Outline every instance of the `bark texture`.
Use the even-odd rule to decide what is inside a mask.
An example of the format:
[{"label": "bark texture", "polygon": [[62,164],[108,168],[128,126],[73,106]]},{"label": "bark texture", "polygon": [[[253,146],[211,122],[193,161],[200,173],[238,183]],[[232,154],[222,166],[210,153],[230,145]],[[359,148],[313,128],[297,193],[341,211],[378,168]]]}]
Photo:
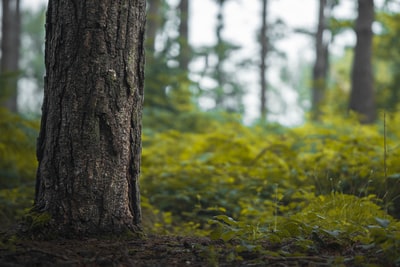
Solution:
[{"label": "bark texture", "polygon": [[140,171],[141,141],[141,123],[144,77],[144,52],[145,0],[105,0],[87,1],[71,0],[67,1],[49,0],[46,22],[46,39],[45,58],[46,72],[41,127],[37,147],[37,155],[39,162],[34,207],[34,211],[50,213],[52,220],[51,227],[59,234],[86,235],[106,233],[119,233],[128,230],[136,231],[140,228],[141,216],[138,178]]},{"label": "bark texture", "polygon": [[373,81],[372,58],[372,41],[373,37],[372,24],[374,20],[374,0],[358,0],[358,16],[355,27],[357,39],[356,48],[355,46],[352,73],[352,87],[349,106],[350,109],[360,114],[362,123],[371,123],[375,121],[376,117],[376,111]]},{"label": "bark texture", "polygon": [[2,94],[6,96],[3,106],[13,112],[18,112],[17,101],[17,88],[19,64],[20,34],[21,23],[20,10],[20,0],[2,0],[2,18],[1,51],[1,61],[0,65],[2,82],[1,86]]}]

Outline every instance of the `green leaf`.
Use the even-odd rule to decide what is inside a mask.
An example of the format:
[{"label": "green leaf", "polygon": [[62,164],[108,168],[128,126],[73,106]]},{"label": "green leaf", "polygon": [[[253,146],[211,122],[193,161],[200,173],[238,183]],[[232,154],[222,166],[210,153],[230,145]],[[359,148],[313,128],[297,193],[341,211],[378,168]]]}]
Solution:
[{"label": "green leaf", "polygon": [[221,238],[222,233],[222,229],[219,225],[217,228],[213,230],[210,234],[210,238],[213,240],[217,240]]},{"label": "green leaf", "polygon": [[326,230],[322,229],[322,231],[330,235],[331,236],[336,238],[339,237],[339,236],[341,232],[340,230],[335,230],[329,231],[331,230]]},{"label": "green leaf", "polygon": [[230,230],[223,232],[220,237],[224,242],[225,242],[232,240],[235,236],[236,238],[236,231]]},{"label": "green leaf", "polygon": [[385,228],[387,228],[389,226],[390,222],[390,221],[386,219],[382,219],[377,217],[375,217],[376,222],[381,226]]},{"label": "green leaf", "polygon": [[214,216],[214,218],[225,223],[230,226],[238,226],[238,222],[236,221],[232,218],[228,216],[224,215],[216,215],[218,216]]},{"label": "green leaf", "polygon": [[387,177],[387,178],[394,179],[400,179],[400,173],[395,173],[397,174],[393,174]]}]

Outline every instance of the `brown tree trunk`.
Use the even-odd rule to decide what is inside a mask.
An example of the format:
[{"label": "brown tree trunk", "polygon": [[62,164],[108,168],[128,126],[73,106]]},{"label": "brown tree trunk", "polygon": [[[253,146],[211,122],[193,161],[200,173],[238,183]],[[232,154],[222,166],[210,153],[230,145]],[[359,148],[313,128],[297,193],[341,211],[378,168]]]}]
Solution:
[{"label": "brown tree trunk", "polygon": [[149,56],[153,56],[154,51],[155,47],[155,42],[157,34],[157,30],[158,31],[161,29],[162,23],[162,17],[160,13],[161,6],[162,4],[162,0],[149,0],[148,3],[149,6],[147,14],[146,36],[146,49],[149,50],[150,54]]},{"label": "brown tree trunk", "polygon": [[373,40],[372,24],[374,20],[374,0],[358,0],[358,17],[356,21],[355,29],[357,37],[357,41],[354,54],[352,73],[352,89],[350,97],[349,109],[355,111],[361,116],[360,120],[364,123],[371,123],[375,121],[376,117],[376,111],[373,81],[372,58],[372,38]]},{"label": "brown tree trunk", "polygon": [[226,61],[226,57],[224,40],[222,34],[224,27],[224,6],[227,0],[217,0],[218,7],[217,16],[216,34],[217,42],[215,49],[217,60],[215,67],[215,78],[217,82],[217,88],[215,91],[215,103],[216,109],[223,109],[226,96],[225,97],[224,86],[226,82],[226,78],[223,69],[224,62]]},{"label": "brown tree trunk", "polygon": [[45,58],[46,72],[41,127],[37,146],[38,166],[34,211],[49,214],[52,218],[49,229],[59,234],[88,235],[107,233],[120,233],[129,230],[135,231],[140,228],[141,216],[138,179],[140,171],[141,143],[141,123],[144,77],[144,52],[145,0],[124,0],[68,1],[50,0],[47,9]]},{"label": "brown tree trunk", "polygon": [[268,0],[262,0],[262,24],[260,36],[261,52],[260,74],[261,96],[261,103],[260,107],[261,121],[265,121],[267,113],[267,100],[266,96],[267,90],[267,80],[266,76],[267,62],[266,64],[268,51],[267,18],[267,12]]},{"label": "brown tree trunk", "polygon": [[2,105],[13,112],[18,112],[17,101],[17,94],[18,96],[17,87],[18,80],[19,60],[20,36],[20,0],[2,0],[2,8],[3,12],[2,17],[1,60],[0,66],[2,83],[1,85],[2,95],[6,96],[6,99]]},{"label": "brown tree trunk", "polygon": [[321,112],[320,108],[325,95],[326,85],[327,72],[328,68],[328,45],[324,39],[324,32],[326,29],[326,17],[325,13],[327,5],[327,0],[320,0],[317,32],[315,37],[316,43],[315,52],[316,50],[316,56],[315,63],[313,69],[313,77],[312,100],[312,118],[316,121],[319,117]]},{"label": "brown tree trunk", "polygon": [[179,60],[180,68],[185,71],[188,71],[190,59],[190,49],[188,39],[189,41],[189,19],[188,21],[189,15],[189,0],[181,0],[179,6],[180,16],[179,33],[179,37],[180,51]]}]

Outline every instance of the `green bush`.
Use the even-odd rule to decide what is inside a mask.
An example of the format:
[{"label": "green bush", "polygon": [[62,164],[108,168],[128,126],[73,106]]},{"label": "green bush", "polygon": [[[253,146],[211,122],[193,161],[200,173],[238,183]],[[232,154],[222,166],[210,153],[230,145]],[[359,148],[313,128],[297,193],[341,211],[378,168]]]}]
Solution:
[{"label": "green bush", "polygon": [[395,216],[399,217],[399,211],[393,208],[396,198],[399,199],[400,190],[397,184],[400,167],[396,162],[400,159],[400,152],[396,149],[399,132],[394,128],[388,129],[387,144],[387,178],[384,173],[384,156],[383,133],[375,126],[360,125],[353,120],[334,119],[328,124],[307,124],[298,128],[266,132],[265,128],[257,127],[249,128],[233,122],[220,125],[202,133],[184,133],[173,131],[165,132],[144,138],[144,144],[142,166],[142,193],[148,197],[151,204],[172,213],[176,219],[200,221],[218,213],[220,209],[226,210],[226,215],[237,218],[246,217],[250,218],[261,213],[268,215],[274,210],[273,200],[278,197],[280,204],[279,213],[295,213],[302,208],[311,196],[328,194],[335,192],[355,195],[361,197],[373,194],[382,199],[382,205]]},{"label": "green bush", "polygon": [[[215,227],[210,236],[214,239],[221,239],[227,242],[234,241],[236,252],[257,250],[260,253],[272,254],[276,253],[282,257],[291,253],[302,254],[310,253],[317,254],[327,250],[334,251],[341,251],[351,247],[361,247],[376,255],[385,255],[387,263],[393,263],[399,261],[400,237],[400,222],[395,220],[373,202],[377,199],[373,196],[361,198],[351,195],[335,194],[311,198],[307,206],[299,212],[287,217],[277,216],[271,217],[269,222],[254,224],[249,224],[245,219],[238,221],[224,215],[215,216],[210,222]],[[281,248],[276,251],[267,251],[261,247],[266,243],[276,243]]]},{"label": "green bush", "polygon": [[[400,151],[398,147],[400,132],[397,126],[400,122],[400,115],[392,114],[387,116],[386,139],[382,125],[359,125],[355,119],[326,118],[320,123],[309,123],[293,129],[272,125],[243,126],[237,118],[219,114],[215,119],[212,114],[202,114],[194,112],[162,124],[159,128],[144,129],[141,186],[144,226],[148,232],[163,233],[208,235],[225,240],[240,240],[238,251],[261,250],[264,241],[289,244],[289,250],[300,252],[318,251],[322,248],[352,246],[356,244],[383,251],[389,260],[396,261],[399,248],[399,222],[395,218],[400,218]],[[38,123],[27,120],[0,109],[0,194],[2,225],[7,225],[20,216],[25,208],[31,205],[36,164],[34,149]],[[168,124],[177,130],[165,130]],[[169,113],[165,118],[169,120],[175,119]],[[156,115],[152,119],[164,117]]]},{"label": "green bush", "polygon": [[37,166],[36,153],[35,155],[36,138],[38,134],[39,125],[37,121],[25,119],[18,115],[11,113],[4,108],[0,108],[0,189],[5,188],[12,188],[22,184],[32,182],[34,179]]},{"label": "green bush", "polygon": [[11,113],[5,109],[0,108],[0,228],[4,229],[16,221],[24,212],[24,210],[32,205],[33,197],[35,175],[37,164],[35,149],[36,138],[38,133],[38,122],[34,120],[29,120],[15,114]]}]

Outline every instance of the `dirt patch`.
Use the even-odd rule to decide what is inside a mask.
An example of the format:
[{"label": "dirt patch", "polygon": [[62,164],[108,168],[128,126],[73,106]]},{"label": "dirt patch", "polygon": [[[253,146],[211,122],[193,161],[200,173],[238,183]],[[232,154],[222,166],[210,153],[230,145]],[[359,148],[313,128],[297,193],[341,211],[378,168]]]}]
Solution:
[{"label": "dirt patch", "polygon": [[[95,239],[73,240],[33,241],[21,241],[0,245],[0,266],[66,266],[149,266],[153,267],[178,266],[331,266],[337,264],[344,266],[357,266],[357,257],[357,253],[343,257],[343,255],[334,255],[330,253],[323,255],[289,256],[270,255],[262,253],[237,252],[234,244],[227,245],[219,241],[213,241],[207,238],[166,236],[151,236],[142,240],[101,240]],[[377,258],[373,261],[367,260],[379,266],[390,266],[383,262],[378,263]]]},{"label": "dirt patch", "polygon": [[212,242],[208,239],[204,238],[193,238],[171,237],[163,236],[165,237],[152,237],[142,240],[130,240],[128,241],[87,239],[85,240],[64,240],[42,241],[29,241],[19,242],[0,249],[0,266],[206,266],[213,263],[208,262],[209,258],[204,252],[211,246],[221,246],[216,242]]}]

